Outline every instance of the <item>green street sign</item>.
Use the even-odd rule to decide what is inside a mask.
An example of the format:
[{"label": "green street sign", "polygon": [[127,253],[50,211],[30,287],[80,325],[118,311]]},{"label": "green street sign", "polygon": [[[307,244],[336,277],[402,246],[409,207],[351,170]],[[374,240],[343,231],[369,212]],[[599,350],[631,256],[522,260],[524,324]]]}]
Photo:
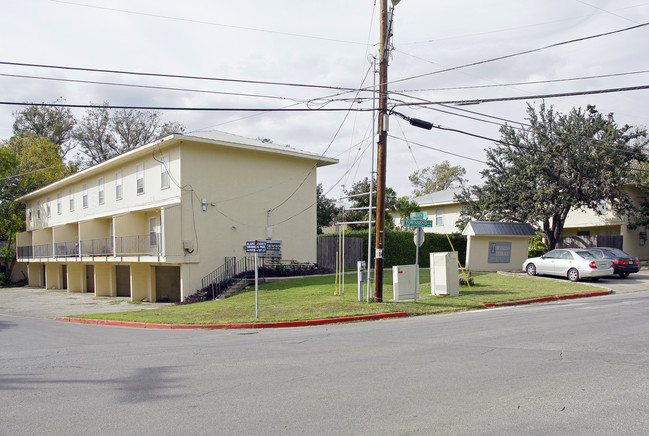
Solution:
[{"label": "green street sign", "polygon": [[404,222],[404,226],[407,227],[432,227],[432,222],[431,220],[421,219],[405,219]]},{"label": "green street sign", "polygon": [[427,212],[411,212],[410,215],[410,219],[414,220],[421,219],[427,219]]}]

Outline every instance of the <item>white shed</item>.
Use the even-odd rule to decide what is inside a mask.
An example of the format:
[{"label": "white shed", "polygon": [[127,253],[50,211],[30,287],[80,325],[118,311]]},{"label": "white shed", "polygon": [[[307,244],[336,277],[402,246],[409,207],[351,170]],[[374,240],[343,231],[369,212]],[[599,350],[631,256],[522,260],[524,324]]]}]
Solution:
[{"label": "white shed", "polygon": [[528,258],[529,239],[536,234],[534,228],[528,223],[477,221],[470,221],[462,233],[467,236],[466,265],[467,269],[475,271],[520,271],[522,263]]}]

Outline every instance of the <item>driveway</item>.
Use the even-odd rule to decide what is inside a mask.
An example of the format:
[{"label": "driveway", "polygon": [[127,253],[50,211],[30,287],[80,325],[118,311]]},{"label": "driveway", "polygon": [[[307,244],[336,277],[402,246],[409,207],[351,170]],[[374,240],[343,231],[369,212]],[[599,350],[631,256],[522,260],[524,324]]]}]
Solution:
[{"label": "driveway", "polygon": [[168,303],[130,303],[128,298],[118,297],[96,297],[91,293],[68,293],[63,290],[47,290],[43,288],[20,287],[18,288],[0,288],[0,315],[52,319],[58,316],[63,316],[92,313],[115,312],[130,310],[151,309],[170,305]]}]

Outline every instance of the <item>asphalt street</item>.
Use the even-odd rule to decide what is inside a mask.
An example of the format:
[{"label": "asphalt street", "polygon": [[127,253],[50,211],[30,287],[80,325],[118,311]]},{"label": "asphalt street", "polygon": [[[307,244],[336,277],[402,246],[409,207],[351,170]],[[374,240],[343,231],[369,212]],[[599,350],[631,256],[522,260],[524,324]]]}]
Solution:
[{"label": "asphalt street", "polygon": [[[184,330],[154,330],[74,324],[0,312],[0,435],[65,434],[139,435],[216,434],[340,434],[344,435],[479,434],[539,434],[630,435],[647,434],[649,424],[649,296],[644,277],[638,276],[634,288],[629,280],[624,291],[609,296],[500,309],[360,323],[283,329],[226,331]],[[612,287],[622,282],[611,278]]]}]

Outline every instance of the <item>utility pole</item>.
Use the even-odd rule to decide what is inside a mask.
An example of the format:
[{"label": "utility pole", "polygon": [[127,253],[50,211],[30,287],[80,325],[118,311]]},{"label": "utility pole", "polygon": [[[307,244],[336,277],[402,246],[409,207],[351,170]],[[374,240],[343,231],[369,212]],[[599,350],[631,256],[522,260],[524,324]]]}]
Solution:
[{"label": "utility pole", "polygon": [[387,0],[380,0],[380,8],[381,20],[379,53],[380,57],[379,74],[378,141],[377,152],[377,188],[375,250],[375,267],[374,302],[383,302],[383,255],[386,206],[385,202],[386,180],[387,138],[387,122],[388,118],[387,105],[388,96],[387,91],[389,50],[390,52],[391,22],[392,14],[388,12]]}]

